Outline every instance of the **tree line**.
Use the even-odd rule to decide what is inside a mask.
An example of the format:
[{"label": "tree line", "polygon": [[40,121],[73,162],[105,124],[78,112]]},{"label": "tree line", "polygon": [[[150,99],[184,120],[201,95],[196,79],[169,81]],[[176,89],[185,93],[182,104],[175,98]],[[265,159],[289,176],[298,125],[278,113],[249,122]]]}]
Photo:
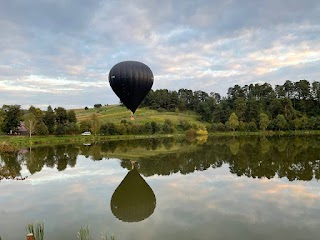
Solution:
[{"label": "tree line", "polygon": [[30,135],[32,134],[43,135],[54,134],[58,135],[71,134],[78,132],[79,128],[77,124],[76,113],[72,110],[67,111],[64,107],[59,107],[54,109],[50,106],[48,106],[47,110],[43,111],[39,108],[32,106],[27,110],[23,110],[20,105],[4,105],[0,110],[0,128],[3,133],[14,134],[19,134],[24,130],[21,128],[23,125]]},{"label": "tree line", "polygon": [[184,111],[188,110],[197,112],[201,120],[205,122],[211,123],[211,130],[216,131],[232,130],[249,131],[257,131],[258,129],[281,130],[320,129],[320,82],[316,81],[311,83],[307,80],[302,80],[295,82],[288,80],[282,85],[277,85],[273,88],[269,83],[258,84],[253,84],[241,86],[237,84],[229,88],[227,94],[223,97],[218,93],[214,92],[194,91],[187,89],[181,89],[177,91],[170,91],[166,89],[151,91],[141,105],[147,107],[161,111]]},{"label": "tree line", "polygon": [[[311,83],[307,80],[302,80],[295,82],[288,80],[282,85],[277,85],[273,88],[269,83],[244,85],[245,86],[236,85],[229,88],[225,97],[215,92],[194,91],[187,89],[181,89],[177,91],[171,91],[167,89],[151,90],[140,106],[161,111],[193,111],[197,113],[200,120],[206,124],[209,131],[225,131],[229,130],[240,131],[277,130],[301,130],[305,129],[320,130],[320,82],[315,81]],[[20,109],[20,105],[4,105],[0,110],[0,128],[3,133],[17,133],[22,123],[28,130],[29,134],[47,135],[52,134],[58,135],[75,134],[86,131],[90,131],[95,134],[111,135],[124,134],[141,134],[172,133],[176,131],[185,131],[191,128],[198,128],[185,121],[175,125],[168,119],[164,123],[150,122],[140,126],[124,119],[119,123],[101,123],[97,114],[92,114],[88,120],[77,122],[76,113],[72,110],[67,110],[62,107],[53,109],[49,105],[46,111],[32,106],[27,110]],[[95,104],[95,108],[100,108],[102,104]]]},{"label": "tree line", "polygon": [[[103,123],[101,121],[96,113],[91,114],[87,120],[77,121],[75,110],[67,110],[63,107],[59,107],[54,109],[50,106],[48,106],[47,110],[43,111],[39,108],[32,106],[27,110],[21,109],[20,105],[4,105],[0,110],[0,128],[3,133],[16,135],[22,133],[21,129],[22,125],[30,136],[34,134],[39,135],[65,135],[67,134],[72,135],[81,133],[86,131],[90,131],[95,135],[114,135],[139,134],[174,133],[176,129],[173,123],[168,118],[162,123],[158,123],[154,121],[148,122],[142,125],[135,124],[129,121],[123,119],[117,124],[111,122]],[[95,106],[95,108],[99,108],[102,106]],[[185,131],[185,126],[181,126]]]}]

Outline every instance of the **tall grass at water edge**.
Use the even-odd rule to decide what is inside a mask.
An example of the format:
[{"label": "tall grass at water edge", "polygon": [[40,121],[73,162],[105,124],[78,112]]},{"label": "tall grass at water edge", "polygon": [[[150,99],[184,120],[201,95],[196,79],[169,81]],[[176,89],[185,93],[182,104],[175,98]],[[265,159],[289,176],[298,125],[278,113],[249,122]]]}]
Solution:
[{"label": "tall grass at water edge", "polygon": [[[81,240],[93,240],[93,239],[90,234],[89,228],[88,226],[85,228],[81,226],[79,232],[77,233],[77,237]],[[102,234],[101,239],[104,240],[108,240],[108,238],[107,234]],[[112,234],[110,237],[110,240],[115,240],[115,238]]]},{"label": "tall grass at water edge", "polygon": [[[44,223],[41,221],[34,223],[29,223],[26,229],[28,234],[33,234],[35,240],[44,240]],[[79,232],[77,233],[77,237],[81,240],[93,240],[93,239],[90,234],[89,228],[88,226],[85,228],[81,226]],[[101,237],[102,240],[107,240],[109,239],[107,235],[107,234],[100,233],[102,234]],[[115,240],[115,238],[112,234],[110,237],[110,240]],[[0,235],[0,240],[3,240],[1,236]]]},{"label": "tall grass at water edge", "polygon": [[40,222],[32,223],[28,224],[27,229],[26,228],[27,232],[28,233],[32,233],[34,237],[35,240],[44,240],[44,223],[39,221]]}]

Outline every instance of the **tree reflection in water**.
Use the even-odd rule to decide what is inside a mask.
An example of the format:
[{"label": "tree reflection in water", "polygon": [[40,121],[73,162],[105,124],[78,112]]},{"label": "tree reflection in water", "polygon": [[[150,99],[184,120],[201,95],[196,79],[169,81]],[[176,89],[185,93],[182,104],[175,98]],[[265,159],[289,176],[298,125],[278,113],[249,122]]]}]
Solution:
[{"label": "tree reflection in water", "polygon": [[176,173],[189,174],[195,171],[203,171],[211,167],[216,168],[224,164],[228,165],[231,173],[240,176],[246,176],[252,178],[260,178],[287,177],[290,181],[299,180],[308,181],[314,179],[320,179],[320,136],[301,136],[297,137],[221,137],[209,138],[206,142],[178,140],[173,138],[133,140],[127,141],[111,141],[97,144],[85,145],[63,145],[44,147],[38,147],[27,149],[23,152],[5,153],[0,153],[0,178],[15,178],[21,175],[21,165],[26,165],[31,174],[38,172],[45,166],[62,171],[68,167],[75,167],[78,155],[82,155],[95,161],[116,158],[120,159],[122,168],[131,169],[131,165],[127,158],[134,159],[140,166],[139,173],[146,177],[154,175],[168,175]]},{"label": "tree reflection in water", "polygon": [[120,184],[113,193],[110,204],[111,210],[115,217],[124,222],[138,222],[143,220],[149,217],[153,213],[156,206],[156,198],[152,189],[142,177],[139,173],[136,167],[133,167],[127,174]]}]

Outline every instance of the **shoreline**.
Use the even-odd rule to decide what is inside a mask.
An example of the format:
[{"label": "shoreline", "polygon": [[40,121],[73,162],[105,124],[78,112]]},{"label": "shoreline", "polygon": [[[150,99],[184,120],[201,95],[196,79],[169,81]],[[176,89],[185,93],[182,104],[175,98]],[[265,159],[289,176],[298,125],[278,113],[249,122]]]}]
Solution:
[{"label": "shoreline", "polygon": [[[71,135],[57,136],[52,135],[48,136],[35,136],[30,139],[29,136],[14,136],[0,135],[0,146],[10,146],[18,148],[22,147],[37,146],[41,146],[55,144],[60,144],[83,143],[89,142],[91,143],[105,141],[129,140],[138,139],[162,138],[173,137],[186,137],[185,133],[175,133],[175,134],[133,135],[120,135],[96,136],[92,135],[88,136]],[[226,132],[212,132],[205,136],[212,137],[226,137],[249,136],[263,136],[267,137],[276,136],[301,136],[320,135],[320,130],[301,130],[299,131],[273,131],[245,132],[234,132],[230,131]]]}]

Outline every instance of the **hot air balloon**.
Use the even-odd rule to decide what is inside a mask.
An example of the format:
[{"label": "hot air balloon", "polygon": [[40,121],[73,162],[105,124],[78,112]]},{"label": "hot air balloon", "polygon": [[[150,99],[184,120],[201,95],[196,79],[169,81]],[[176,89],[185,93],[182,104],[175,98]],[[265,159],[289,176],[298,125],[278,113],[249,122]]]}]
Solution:
[{"label": "hot air balloon", "polygon": [[148,66],[143,63],[135,61],[125,61],[119,63],[112,67],[109,73],[109,82],[112,89],[119,98],[122,103],[134,114],[136,110],[150,90],[153,84],[153,74],[151,70]]},{"label": "hot air balloon", "polygon": [[112,196],[110,204],[111,210],[115,217],[124,222],[138,222],[143,220],[149,217],[153,213],[156,206],[156,198],[151,188],[141,176],[135,167],[128,172],[126,176],[120,184],[116,189]]}]

